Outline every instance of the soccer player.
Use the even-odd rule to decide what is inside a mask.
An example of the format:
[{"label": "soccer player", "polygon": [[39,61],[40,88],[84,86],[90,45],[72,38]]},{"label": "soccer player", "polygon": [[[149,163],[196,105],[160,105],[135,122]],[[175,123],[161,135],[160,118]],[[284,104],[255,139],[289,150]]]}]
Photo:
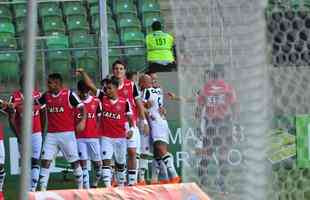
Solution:
[{"label": "soccer player", "polygon": [[165,173],[166,168],[167,169],[168,177],[170,179],[162,182],[178,183],[180,182],[180,178],[177,173],[174,164],[173,158],[171,154],[167,150],[169,142],[169,136],[170,130],[167,121],[164,116],[160,112],[160,108],[163,104],[163,96],[161,92],[153,88],[152,78],[148,75],[143,75],[140,80],[140,85],[143,92],[143,99],[145,106],[148,110],[148,116],[151,128],[151,134],[153,142],[154,156],[156,161],[154,163],[159,170],[156,170],[156,174],[152,178],[152,182],[154,183],[158,182],[158,178],[160,171]]},{"label": "soccer player", "polygon": [[[2,123],[0,123],[0,199],[2,199],[4,198],[3,189],[5,176],[5,174],[6,176],[4,167],[5,161],[5,156],[4,139],[4,127]],[[0,109],[4,112],[9,114],[13,112],[13,105],[3,100],[0,100]]]},{"label": "soccer player", "polygon": [[[32,132],[32,151],[31,168],[32,166],[31,173],[31,180],[30,191],[35,191],[37,186],[40,170],[40,157],[42,145],[42,130],[44,126],[45,122],[45,105],[39,106],[41,105],[33,105]],[[20,143],[21,132],[23,107],[23,102],[24,98],[22,88],[23,90],[23,76],[21,76],[19,81],[20,89],[13,92],[10,98],[9,103],[13,104],[15,112],[9,113],[9,122],[10,126],[14,133],[17,138],[18,142]],[[41,93],[37,90],[34,90],[32,95],[35,100],[41,97]]]},{"label": "soccer player", "polygon": [[[86,124],[84,130],[80,132],[76,131],[78,150],[80,158],[80,162],[83,172],[83,189],[90,189],[89,178],[89,173],[87,167],[87,160],[91,160],[94,166],[95,172],[95,179],[93,185],[96,188],[101,178],[101,169],[102,165],[101,163],[99,133],[98,134],[99,129],[100,117],[102,113],[102,107],[101,103],[99,99],[90,95],[89,94],[89,89],[81,79],[77,85],[78,95],[84,104],[87,116]],[[76,123],[79,123],[81,119],[81,113],[78,112],[76,115]]]},{"label": "soccer player", "polygon": [[[118,92],[118,96],[129,100],[130,106],[132,110],[133,114],[132,119],[133,117],[133,137],[127,140],[128,156],[128,185],[137,185],[137,150],[139,150],[140,136],[139,130],[137,127],[137,122],[138,114],[143,124],[144,134],[148,134],[149,130],[148,123],[145,116],[145,110],[141,101],[138,90],[135,84],[131,81],[127,79],[125,75],[126,71],[126,66],[122,61],[117,60],[112,64],[113,75],[118,79],[119,83]],[[99,96],[105,95],[102,90],[98,90],[97,88],[84,70],[81,68],[77,69],[77,73],[81,74],[86,84],[91,90],[91,91]]]},{"label": "soccer player", "polygon": [[[48,76],[47,84],[48,90],[36,102],[41,105],[46,105],[48,126],[47,129],[47,134],[43,146],[43,150],[41,156],[41,167],[39,183],[41,191],[45,191],[47,188],[49,178],[51,161],[52,161],[60,150],[67,161],[71,164],[78,188],[83,189],[83,172],[79,162],[79,158],[76,139],[74,131],[80,132],[84,130],[86,122],[86,115],[84,105],[75,93],[63,87],[63,81],[62,76],[58,73],[53,73]],[[76,126],[74,118],[75,108],[77,108],[81,114],[81,120]]]},{"label": "soccer player", "polygon": [[103,164],[103,180],[106,187],[110,187],[112,179],[112,170],[111,165],[113,154],[115,158],[116,178],[118,186],[124,186],[126,179],[126,168],[125,170],[126,163],[127,139],[133,138],[133,129],[132,112],[128,100],[122,97],[118,96],[118,89],[119,83],[117,78],[113,77],[106,81],[106,95],[101,98],[103,109],[102,122],[103,128],[102,133],[101,144]]}]

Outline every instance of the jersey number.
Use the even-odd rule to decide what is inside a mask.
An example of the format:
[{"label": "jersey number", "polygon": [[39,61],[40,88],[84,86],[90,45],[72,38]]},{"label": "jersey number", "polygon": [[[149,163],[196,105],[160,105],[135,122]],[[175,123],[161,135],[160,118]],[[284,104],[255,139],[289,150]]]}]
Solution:
[{"label": "jersey number", "polygon": [[166,39],[164,38],[156,38],[155,41],[157,46],[161,46],[166,45]]}]

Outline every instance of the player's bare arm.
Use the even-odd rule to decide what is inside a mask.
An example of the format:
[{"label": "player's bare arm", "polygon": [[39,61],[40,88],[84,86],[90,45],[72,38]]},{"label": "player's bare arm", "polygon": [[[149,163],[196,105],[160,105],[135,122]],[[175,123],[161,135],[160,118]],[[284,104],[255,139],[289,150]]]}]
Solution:
[{"label": "player's bare arm", "polygon": [[150,100],[149,100],[145,102],[144,103],[144,107],[147,109],[151,108],[153,106],[154,102]]},{"label": "player's bare arm", "polygon": [[84,106],[81,106],[78,108],[80,113],[81,113],[81,119],[77,125],[76,127],[76,131],[78,134],[84,130],[86,125],[86,110]]},{"label": "player's bare arm", "polygon": [[89,87],[92,93],[95,94],[96,94],[98,89],[95,85],[91,78],[89,76],[84,70],[83,68],[78,68],[76,71],[77,75],[81,75],[82,78],[87,86],[88,87]]},{"label": "player's bare arm", "polygon": [[190,103],[195,102],[195,99],[190,97],[177,96],[175,93],[171,92],[168,92],[165,94],[169,100],[173,101],[177,101],[185,103]]},{"label": "player's bare arm", "polygon": [[145,107],[143,105],[142,101],[140,99],[136,98],[135,101],[136,104],[139,112],[140,118],[142,121],[143,119],[143,133],[147,135],[147,133],[148,135],[150,130],[149,127],[145,114]]}]

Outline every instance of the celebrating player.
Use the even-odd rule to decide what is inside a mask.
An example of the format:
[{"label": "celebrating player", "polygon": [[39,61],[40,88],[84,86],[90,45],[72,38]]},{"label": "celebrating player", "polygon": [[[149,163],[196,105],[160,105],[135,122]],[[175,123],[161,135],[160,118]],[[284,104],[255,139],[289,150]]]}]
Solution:
[{"label": "celebrating player", "polygon": [[[133,113],[133,123],[134,127],[133,128],[134,132],[132,137],[127,141],[128,153],[128,185],[135,185],[137,182],[137,150],[139,150],[139,145],[140,141],[139,130],[136,125],[138,116],[138,113],[143,123],[144,129],[144,134],[148,134],[149,130],[148,123],[145,117],[145,110],[139,96],[138,90],[136,86],[133,82],[128,80],[125,75],[126,71],[126,66],[123,62],[119,61],[115,61],[112,66],[113,74],[118,80],[119,82],[118,92],[118,96],[129,100],[130,105]],[[82,68],[77,70],[77,73],[81,74],[86,84],[92,91],[92,92],[97,94],[97,96],[103,95],[105,93],[102,91],[97,89],[96,87],[85,71]]]},{"label": "celebrating player", "polygon": [[[49,90],[36,102],[42,105],[46,104],[47,114],[47,120],[48,124],[47,133],[43,146],[43,149],[41,157],[42,160],[41,165],[40,178],[39,182],[41,191],[46,191],[50,173],[49,169],[51,162],[55,157],[60,149],[66,160],[71,164],[78,188],[83,189],[83,172],[79,162],[79,158],[76,139],[74,131],[80,132],[84,130],[86,121],[86,115],[84,105],[75,93],[63,87],[63,81],[62,76],[58,73],[53,73],[48,76],[47,85]],[[75,108],[78,108],[81,115],[81,121],[75,126],[74,114]]]},{"label": "celebrating player", "polygon": [[158,182],[158,178],[159,172],[165,172],[167,170],[169,180],[163,182],[177,183],[181,181],[176,171],[172,155],[167,151],[167,147],[169,143],[169,136],[170,130],[167,121],[164,116],[160,112],[160,107],[162,107],[163,101],[163,97],[162,93],[158,90],[155,89],[151,86],[153,85],[151,77],[148,75],[143,75],[140,80],[140,85],[143,92],[143,99],[145,106],[148,110],[149,120],[151,128],[151,134],[153,141],[154,155],[156,160],[154,163],[159,170],[154,171],[156,172],[152,178],[152,182],[154,183]]},{"label": "celebrating player", "polygon": [[[41,105],[33,105],[32,132],[32,158],[31,162],[32,166],[31,175],[31,186],[30,191],[35,191],[37,186],[40,170],[40,163],[39,163],[42,145],[42,128],[45,123],[45,111],[44,109],[45,105],[39,106]],[[20,143],[22,120],[23,106],[23,102],[24,98],[22,89],[23,87],[23,76],[21,76],[19,82],[20,86],[19,90],[13,92],[10,98],[9,102],[13,104],[15,112],[9,113],[9,122],[10,126],[17,138]],[[41,97],[41,93],[35,89],[32,94],[33,98],[37,99]]]},{"label": "celebrating player", "polygon": [[[80,158],[80,162],[83,172],[83,189],[90,189],[89,178],[89,173],[87,167],[87,159],[93,161],[95,172],[95,179],[93,185],[96,188],[101,178],[101,167],[100,144],[98,131],[99,119],[102,113],[102,108],[100,100],[95,97],[89,95],[89,89],[81,79],[77,85],[78,95],[84,104],[87,116],[86,124],[84,130],[80,132],[76,131],[77,138],[78,150]],[[81,113],[78,112],[76,115],[76,123],[79,123],[81,119]]]},{"label": "celebrating player", "polygon": [[117,79],[114,76],[106,81],[106,95],[101,98],[103,109],[102,124],[103,126],[101,142],[103,165],[103,180],[106,187],[110,187],[112,178],[112,171],[111,164],[113,155],[114,153],[115,158],[116,176],[118,186],[124,186],[126,179],[126,173],[125,169],[126,161],[127,142],[126,138],[130,139],[133,135],[133,127],[132,114],[128,100],[118,96],[118,88],[119,84]]}]

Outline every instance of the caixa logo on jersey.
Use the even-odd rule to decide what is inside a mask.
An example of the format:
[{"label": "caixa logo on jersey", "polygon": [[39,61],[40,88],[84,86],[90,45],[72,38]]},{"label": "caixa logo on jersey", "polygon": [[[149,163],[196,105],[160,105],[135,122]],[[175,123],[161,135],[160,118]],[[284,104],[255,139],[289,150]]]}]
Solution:
[{"label": "caixa logo on jersey", "polygon": [[[94,119],[95,117],[95,113],[87,113],[87,118],[90,119]],[[77,116],[78,119],[81,119],[82,118],[82,114],[80,113],[78,113]]]},{"label": "caixa logo on jersey", "polygon": [[64,111],[64,107],[48,107],[48,112],[51,113],[63,113]]},{"label": "caixa logo on jersey", "polygon": [[109,112],[105,112],[104,110],[103,115],[103,117],[110,118],[118,120],[121,118],[120,115],[120,114]]}]

